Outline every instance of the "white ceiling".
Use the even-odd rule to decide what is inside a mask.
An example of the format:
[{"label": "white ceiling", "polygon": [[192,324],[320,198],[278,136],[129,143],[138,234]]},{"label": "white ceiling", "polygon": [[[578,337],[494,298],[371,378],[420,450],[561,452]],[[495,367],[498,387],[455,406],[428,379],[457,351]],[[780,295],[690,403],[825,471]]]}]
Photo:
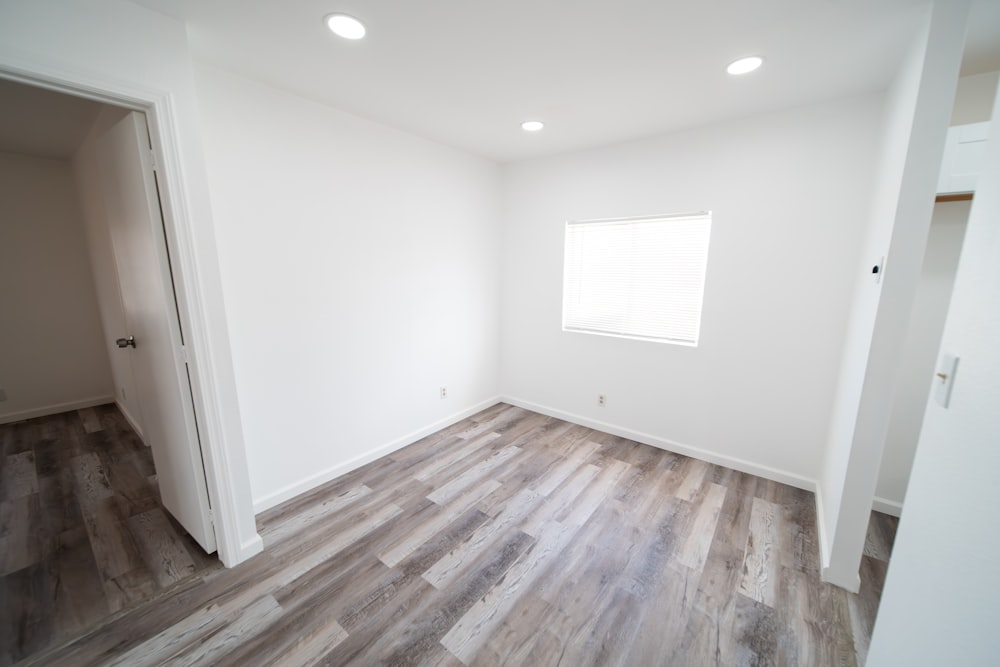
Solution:
[{"label": "white ceiling", "polygon": [[[356,114],[502,162],[599,145],[816,101],[883,89],[892,77],[918,25],[922,3],[911,0],[387,0],[133,0],[186,21],[194,58]],[[322,18],[333,11],[349,13],[366,22],[369,36],[357,43],[338,39],[327,31]],[[727,62],[746,54],[761,54],[768,60],[762,70],[739,80],[724,73]],[[983,72],[1000,66],[1000,12],[993,11],[992,39],[974,67]],[[526,118],[546,121],[544,132],[526,135],[518,126]],[[997,0],[981,0],[981,5],[999,7]]]},{"label": "white ceiling", "polygon": [[[501,162],[601,145],[807,103],[883,89],[893,75],[918,25],[922,3],[916,0],[618,0],[419,0],[132,0],[186,22],[195,59],[254,78],[327,104]],[[64,158],[73,152],[96,113],[97,104],[69,97],[59,106],[50,93],[0,81],[0,149]],[[965,75],[1000,69],[1000,1],[976,0],[963,69]],[[366,22],[370,34],[360,42],[341,41],[326,30],[322,18],[335,10],[352,14]],[[741,79],[723,72],[729,61],[752,52],[766,57],[765,68]],[[546,121],[545,131],[527,135],[518,124],[528,118]]]}]

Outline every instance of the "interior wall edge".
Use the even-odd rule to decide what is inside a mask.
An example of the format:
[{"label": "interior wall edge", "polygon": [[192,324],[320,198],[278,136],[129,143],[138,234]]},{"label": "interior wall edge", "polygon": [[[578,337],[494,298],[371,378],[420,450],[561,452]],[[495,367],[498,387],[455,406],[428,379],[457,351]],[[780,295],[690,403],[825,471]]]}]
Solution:
[{"label": "interior wall edge", "polygon": [[815,494],[816,523],[818,540],[818,557],[820,569],[820,577],[821,581],[837,586],[851,593],[859,593],[861,583],[859,571],[844,571],[842,568],[838,569],[831,561],[831,546],[830,538],[831,532],[827,525],[823,497],[822,484],[817,483]]},{"label": "interior wall edge", "polygon": [[[839,577],[835,571],[830,567],[829,532],[827,528],[823,503],[822,485],[817,484],[815,491],[815,503],[818,545],[818,556],[822,580],[854,593],[860,589],[860,575],[849,575],[845,578]],[[872,510],[895,516],[900,517],[902,509],[902,504],[876,496],[873,500]]]},{"label": "interior wall edge", "polygon": [[61,403],[44,406],[7,414],[0,414],[0,424],[5,424],[77,410],[115,402],[115,396],[107,394]]},{"label": "interior wall edge", "polygon": [[681,443],[618,425],[593,419],[515,397],[504,395],[500,400],[506,403],[552,417],[645,444],[673,453],[691,457],[705,462],[722,466],[815,493],[817,487],[816,480],[788,471],[721,454],[705,449]]},{"label": "interior wall edge", "polygon": [[382,445],[376,447],[364,453],[315,473],[299,481],[285,486],[254,500],[254,512],[258,514],[341,476],[377,459],[390,454],[427,436],[454,424],[504,400],[501,396],[494,396]]}]

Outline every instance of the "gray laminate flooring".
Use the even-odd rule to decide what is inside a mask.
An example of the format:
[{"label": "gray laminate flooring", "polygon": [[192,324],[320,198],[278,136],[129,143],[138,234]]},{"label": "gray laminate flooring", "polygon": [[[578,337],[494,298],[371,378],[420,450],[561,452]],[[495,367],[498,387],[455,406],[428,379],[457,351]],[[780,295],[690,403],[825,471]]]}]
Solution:
[{"label": "gray laminate flooring", "polygon": [[[807,492],[499,403],[467,419],[257,517],[266,551],[235,569],[199,571],[170,585],[147,601],[107,618],[77,640],[34,655],[28,662],[43,664],[204,665],[855,665],[866,651],[895,525],[890,517],[874,516],[863,568],[863,592],[856,596],[820,582],[813,496]],[[32,595],[20,595],[14,604],[31,604]]]},{"label": "gray laminate flooring", "polygon": [[137,605],[177,582],[198,573],[221,568],[218,560],[205,554],[160,505],[152,456],[113,404],[8,424],[0,425],[0,664],[8,664],[77,636],[120,611]]}]

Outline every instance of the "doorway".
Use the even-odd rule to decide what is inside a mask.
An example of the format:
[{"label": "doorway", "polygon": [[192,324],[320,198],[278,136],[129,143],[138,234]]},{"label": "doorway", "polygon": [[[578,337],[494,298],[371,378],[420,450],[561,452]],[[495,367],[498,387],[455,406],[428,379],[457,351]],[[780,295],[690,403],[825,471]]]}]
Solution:
[{"label": "doorway", "polygon": [[[2,327],[0,423],[4,473],[2,496],[5,545],[2,575],[9,613],[28,614],[5,625],[23,630],[5,639],[4,656],[66,639],[82,628],[206,567],[222,567],[204,551],[215,551],[214,533],[199,548],[160,501],[162,488],[177,482],[141,440],[153,440],[156,404],[143,401],[130,346],[118,350],[112,340],[129,335],[130,324],[120,283],[123,245],[100,233],[100,224],[110,213],[108,181],[119,186],[126,178],[103,179],[94,162],[102,157],[104,137],[122,120],[131,117],[134,130],[141,125],[131,111],[17,83],[0,80],[0,94],[9,126],[0,129],[0,162],[9,192],[2,198],[3,272],[5,315]],[[165,257],[139,257],[139,266],[170,265],[162,225],[159,238]],[[180,337],[176,304],[169,304],[177,331],[145,332],[144,339]],[[177,419],[196,429],[190,386],[185,389],[190,416]],[[154,186],[142,203],[158,214],[159,200]],[[197,470],[207,502],[207,483],[199,449]],[[55,583],[41,605],[37,599],[46,581]]]},{"label": "doorway", "polygon": [[[145,119],[142,113],[105,104],[69,102],[64,94],[6,81],[2,89],[6,108],[16,109],[6,135],[19,137],[4,160],[9,180],[21,181],[21,188],[7,193],[7,253],[19,255],[4,282],[8,290],[27,289],[27,297],[7,299],[18,309],[6,318],[20,347],[6,350],[6,357],[30,360],[25,364],[8,363],[5,392],[14,394],[15,405],[2,411],[10,417],[34,416],[99,403],[101,395],[111,394],[144,442],[152,448],[160,476],[160,492],[164,505],[209,554],[217,549],[212,514],[166,230],[162,216],[160,188]],[[56,142],[44,142],[56,134],[46,112],[69,103],[74,130]],[[96,368],[95,359],[108,359],[112,383],[80,377],[88,372],[108,377],[107,368]],[[60,357],[41,374],[35,371],[52,353]],[[89,304],[96,300],[101,321],[95,325]],[[85,339],[100,329],[100,342]],[[32,295],[31,288],[42,283],[46,287]],[[78,386],[88,386],[87,394],[80,395]],[[86,241],[79,244],[81,223]],[[74,265],[72,275],[64,265]]]},{"label": "doorway", "polygon": [[898,385],[894,399],[880,467],[873,509],[896,517],[900,516],[919,437],[947,314],[972,200],[939,201],[935,204],[922,268],[912,311],[909,328],[903,341]]},{"label": "doorway", "polygon": [[[961,143],[967,144],[961,150],[978,150],[967,141],[959,141],[967,129],[986,123],[992,114],[992,101],[997,85],[997,72],[959,79],[931,223],[907,331],[900,343],[901,355],[894,394],[860,568],[861,588],[852,608],[852,619],[865,618],[873,626],[878,611],[888,566],[892,559],[892,548],[924,422],[925,413],[939,383],[939,355],[955,281],[958,273],[977,179],[982,164],[975,159],[955,160],[953,150]],[[980,94],[984,86],[990,94]],[[981,136],[979,127],[974,135]],[[863,648],[867,656],[867,643]]]}]

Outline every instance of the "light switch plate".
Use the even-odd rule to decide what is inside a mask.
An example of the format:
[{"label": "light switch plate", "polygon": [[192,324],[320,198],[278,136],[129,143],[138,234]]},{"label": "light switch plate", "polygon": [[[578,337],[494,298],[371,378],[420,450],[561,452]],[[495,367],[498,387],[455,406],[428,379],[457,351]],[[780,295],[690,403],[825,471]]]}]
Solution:
[{"label": "light switch plate", "polygon": [[942,355],[935,377],[934,388],[934,399],[941,405],[946,408],[949,406],[950,396],[954,382],[959,357],[946,353]]}]

